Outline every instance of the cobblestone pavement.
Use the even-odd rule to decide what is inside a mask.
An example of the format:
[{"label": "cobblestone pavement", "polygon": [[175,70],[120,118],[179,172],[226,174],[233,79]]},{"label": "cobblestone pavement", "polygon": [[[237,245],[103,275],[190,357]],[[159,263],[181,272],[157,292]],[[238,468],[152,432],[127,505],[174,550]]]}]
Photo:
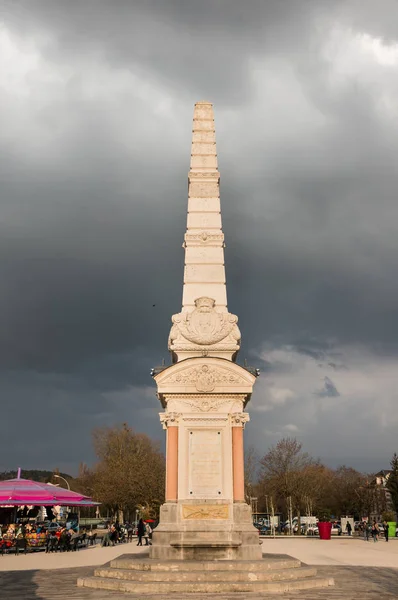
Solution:
[{"label": "cobblestone pavement", "polygon": [[223,594],[206,594],[140,595],[137,589],[137,595],[124,594],[99,590],[78,588],[76,582],[77,577],[91,575],[93,568],[65,569],[54,571],[34,571],[0,572],[0,596],[2,600],[58,600],[62,598],[66,600],[113,600],[117,598],[126,600],[130,597],[142,600],[167,600],[192,600],[216,600],[255,600],[260,597],[270,600],[352,600],[389,600],[398,598],[398,569],[353,567],[337,567],[323,566],[318,568],[319,575],[334,577],[336,586],[320,590],[306,590],[299,592],[283,594],[251,594],[247,593]]}]

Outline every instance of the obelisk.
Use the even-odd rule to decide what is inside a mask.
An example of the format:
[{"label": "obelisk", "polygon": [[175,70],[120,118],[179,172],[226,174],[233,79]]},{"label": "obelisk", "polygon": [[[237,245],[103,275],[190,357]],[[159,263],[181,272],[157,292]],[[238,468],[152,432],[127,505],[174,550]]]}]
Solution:
[{"label": "obelisk", "polygon": [[237,316],[228,312],[224,258],[224,235],[222,229],[220,201],[220,175],[218,169],[213,108],[210,102],[197,102],[194,109],[191,159],[188,177],[188,207],[187,228],[184,240],[185,260],[182,305],[181,312],[173,316],[168,346],[172,359],[172,365],[153,369],[159,399],[164,410],[160,416],[166,435],[166,502],[161,507],[160,522],[154,533],[150,556],[159,559],[259,559],[262,555],[257,532],[252,523],[250,507],[245,503],[243,429],[250,416],[244,410],[250,398],[257,373],[235,363],[241,342]]}]

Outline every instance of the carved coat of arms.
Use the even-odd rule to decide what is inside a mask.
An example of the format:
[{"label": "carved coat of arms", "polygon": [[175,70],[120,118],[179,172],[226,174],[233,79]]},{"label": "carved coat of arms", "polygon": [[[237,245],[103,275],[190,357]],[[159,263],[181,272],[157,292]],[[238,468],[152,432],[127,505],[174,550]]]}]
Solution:
[{"label": "carved coat of arms", "polygon": [[173,325],[169,337],[169,348],[173,349],[181,344],[186,347],[186,342],[191,342],[191,344],[202,346],[210,346],[218,343],[224,340],[229,346],[233,345],[238,349],[240,341],[240,332],[237,325],[238,317],[230,313],[220,313],[215,310],[215,301],[207,297],[202,297],[195,300],[195,309],[190,313],[183,312],[172,316]]}]

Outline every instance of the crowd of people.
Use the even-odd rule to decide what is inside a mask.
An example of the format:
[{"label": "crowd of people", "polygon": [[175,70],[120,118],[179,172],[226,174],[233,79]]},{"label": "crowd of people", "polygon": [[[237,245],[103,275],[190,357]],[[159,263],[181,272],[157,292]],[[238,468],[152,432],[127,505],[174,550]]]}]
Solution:
[{"label": "crowd of people", "polygon": [[79,531],[52,523],[40,523],[12,524],[5,526],[0,525],[0,554],[13,550],[17,553],[22,552],[26,553],[28,549],[44,549],[48,552],[67,551],[77,550],[82,546],[94,545],[99,534],[101,541],[101,546],[114,546],[120,543],[133,541],[133,535],[137,535],[137,545],[142,546],[144,541],[145,545],[151,545],[152,529],[150,523],[141,518],[137,526],[129,522],[121,524],[117,521],[107,523],[105,533],[101,536],[101,532],[83,529]]},{"label": "crowd of people", "polygon": [[[118,543],[131,542],[134,534],[134,525],[128,522],[122,525],[117,521],[114,523],[108,523],[107,530],[102,539],[101,546],[113,546]],[[137,531],[137,545],[142,546],[142,540],[145,539],[145,545],[150,545],[152,536],[152,529],[149,523],[145,521],[141,518],[138,524]]]},{"label": "crowd of people", "polygon": [[75,551],[82,545],[86,545],[94,542],[96,536],[91,532],[87,533],[84,529],[80,532],[71,529],[67,529],[65,526],[51,529],[42,524],[11,524],[5,527],[0,526],[0,550],[2,554],[11,549],[15,550],[17,554],[22,551],[26,553],[28,548],[33,549],[41,549],[45,547],[46,552],[67,551]]},{"label": "crowd of people", "polygon": [[388,542],[389,540],[389,525],[387,521],[382,522],[382,530],[379,524],[375,521],[372,523],[360,523],[359,530],[362,534],[365,541],[369,541],[370,538],[372,538],[374,542],[378,542],[381,535],[383,532],[385,541]]}]

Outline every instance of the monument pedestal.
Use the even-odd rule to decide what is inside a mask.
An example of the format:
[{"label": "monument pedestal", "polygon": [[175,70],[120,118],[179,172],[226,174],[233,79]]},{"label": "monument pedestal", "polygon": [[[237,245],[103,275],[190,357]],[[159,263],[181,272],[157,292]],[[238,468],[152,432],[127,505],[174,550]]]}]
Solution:
[{"label": "monument pedestal", "polygon": [[153,533],[153,544],[150,549],[150,557],[154,559],[165,560],[258,560],[262,558],[262,554],[258,531],[253,525],[250,507],[245,503],[226,503],[222,501],[214,501],[193,500],[179,503],[166,503],[161,508],[160,523]]},{"label": "monument pedestal", "polygon": [[196,357],[185,359],[164,369],[155,377],[160,400],[166,411],[160,414],[161,421],[167,433],[166,472],[166,503],[161,507],[159,524],[153,534],[153,544],[150,551],[150,558],[164,560],[232,560],[237,559],[256,560],[262,557],[258,531],[253,525],[250,507],[245,503],[244,482],[243,429],[250,416],[243,410],[251,394],[255,376],[243,368],[228,360],[217,357]]}]

